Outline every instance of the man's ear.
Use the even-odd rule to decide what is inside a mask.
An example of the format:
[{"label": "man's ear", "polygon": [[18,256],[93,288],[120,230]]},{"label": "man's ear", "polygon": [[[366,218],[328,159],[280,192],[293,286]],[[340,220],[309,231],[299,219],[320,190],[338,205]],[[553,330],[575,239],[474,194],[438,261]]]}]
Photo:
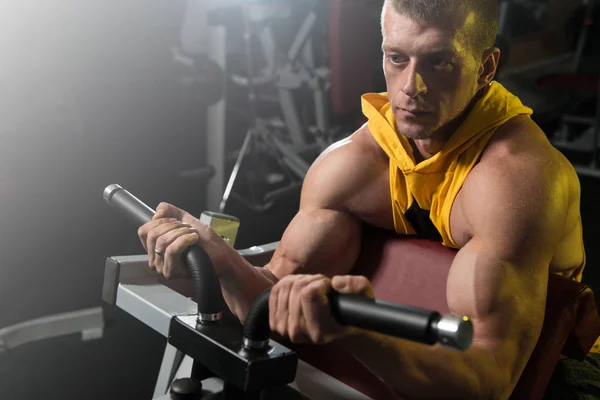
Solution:
[{"label": "man's ear", "polygon": [[485,50],[482,56],[481,63],[479,71],[479,78],[478,83],[480,88],[485,86],[489,84],[493,79],[495,75],[497,70],[501,52],[499,48],[494,47],[489,49]]}]

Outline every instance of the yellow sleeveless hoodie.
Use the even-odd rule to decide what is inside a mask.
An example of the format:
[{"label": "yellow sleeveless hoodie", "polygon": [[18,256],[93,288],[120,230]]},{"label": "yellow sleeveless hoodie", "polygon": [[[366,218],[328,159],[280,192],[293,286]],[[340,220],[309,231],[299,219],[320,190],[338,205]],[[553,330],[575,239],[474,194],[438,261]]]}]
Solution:
[{"label": "yellow sleeveless hoodie", "polygon": [[[422,210],[429,210],[429,218],[439,233],[445,246],[459,249],[450,232],[450,215],[453,203],[469,173],[478,161],[488,142],[500,126],[515,116],[532,114],[532,110],[522,104],[520,100],[497,82],[492,82],[463,123],[444,146],[442,150],[431,158],[416,164],[411,146],[407,138],[397,133],[396,122],[386,93],[362,95],[362,112],[368,119],[368,125],[371,133],[377,142],[390,158],[390,187],[395,229],[400,234],[412,235],[416,233],[405,214],[415,202]],[[585,257],[583,263],[571,278],[580,281],[585,264]],[[600,337],[591,351],[600,352]]]},{"label": "yellow sleeveless hoodie", "polygon": [[416,234],[405,216],[406,211],[416,202],[421,209],[430,211],[430,219],[441,235],[443,244],[448,247],[459,248],[453,239],[450,230],[450,214],[453,203],[467,176],[478,161],[486,145],[498,128],[511,118],[520,115],[531,116],[532,110],[522,104],[520,100],[505,89],[500,83],[492,82],[463,123],[448,141],[440,152],[428,159],[416,164],[408,138],[398,134],[392,109],[386,93],[376,94],[365,94],[362,98],[362,111],[368,119],[368,124],[371,134],[390,158],[390,184],[395,230],[401,234]]}]

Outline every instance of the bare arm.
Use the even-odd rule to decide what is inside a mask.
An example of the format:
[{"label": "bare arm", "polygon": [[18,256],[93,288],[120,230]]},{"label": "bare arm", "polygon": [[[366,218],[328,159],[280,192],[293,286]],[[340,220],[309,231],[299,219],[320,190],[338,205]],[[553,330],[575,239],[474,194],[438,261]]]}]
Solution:
[{"label": "bare arm", "polygon": [[347,273],[352,267],[360,251],[361,231],[361,221],[346,210],[345,205],[356,190],[365,186],[363,180],[367,180],[368,168],[357,158],[364,157],[364,153],[351,139],[339,143],[328,150],[311,166],[304,183],[301,198],[300,210],[288,226],[272,259],[264,268],[254,267],[240,257],[235,257],[219,274],[224,296],[231,310],[243,321],[254,298],[267,288],[273,286],[277,281],[290,274],[320,274],[331,276]]},{"label": "bare arm", "polygon": [[553,166],[530,160],[517,158],[496,160],[476,168],[471,174],[463,189],[463,199],[460,205],[469,225],[471,239],[458,253],[452,265],[447,285],[448,301],[452,313],[471,316],[475,331],[473,347],[463,353],[437,346],[426,346],[364,331],[340,342],[405,398],[482,398],[504,399],[510,396],[537,342],[543,322],[549,264],[556,245],[563,231],[569,206],[574,201],[572,192],[559,192],[555,182],[565,176]]},{"label": "bare arm", "polygon": [[319,157],[311,167],[304,181],[299,212],[288,226],[270,263],[264,267],[254,267],[210,228],[185,211],[166,203],[160,204],[152,221],[139,228],[138,235],[149,256],[149,266],[169,278],[174,271],[182,270],[181,253],[191,245],[200,244],[210,257],[220,282],[223,295],[231,311],[243,322],[254,299],[262,292],[289,274],[321,274],[329,276],[347,273],[353,265],[360,250],[361,222],[352,212],[348,204],[369,203],[373,200],[356,199],[369,190],[374,181],[373,174],[377,175],[380,171],[370,167],[374,157],[355,135],[332,146]]}]

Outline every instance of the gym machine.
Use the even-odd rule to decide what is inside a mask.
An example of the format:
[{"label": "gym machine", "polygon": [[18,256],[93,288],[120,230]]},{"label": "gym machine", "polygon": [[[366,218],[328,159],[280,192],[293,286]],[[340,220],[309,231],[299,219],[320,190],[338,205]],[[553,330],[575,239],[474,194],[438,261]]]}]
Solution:
[{"label": "gym machine", "polygon": [[[102,299],[121,308],[168,339],[167,352],[181,351],[193,360],[190,377],[173,380],[177,375],[176,367],[169,371],[164,362],[160,374],[169,377],[154,395],[158,399],[264,399],[275,398],[298,399],[316,398],[339,399],[361,398],[359,393],[300,361],[295,352],[269,338],[268,309],[269,289],[254,301],[243,326],[229,313],[221,294],[220,286],[210,260],[202,248],[196,245],[184,252],[182,260],[189,270],[191,279],[164,280],[147,266],[147,256],[107,257]],[[452,315],[441,315],[437,312],[355,296],[331,294],[330,299],[333,315],[341,324],[355,326],[431,345],[437,343],[460,350],[466,350],[472,343],[473,327],[470,318]],[[150,221],[155,212],[126,190],[118,185],[110,185],[104,191],[103,198],[137,226]],[[256,247],[240,251],[241,255],[251,260],[272,249]],[[208,213],[231,228],[235,220]],[[301,384],[308,376],[315,385]],[[308,393],[317,387],[320,393]]]},{"label": "gym machine", "polygon": [[[206,165],[192,170],[183,171],[179,174],[179,178],[190,179],[206,183],[207,203],[209,209],[218,209],[224,191],[226,155],[226,111],[227,107],[226,86],[228,28],[226,15],[232,10],[242,5],[245,0],[220,0],[216,1],[198,0],[187,0],[182,25],[179,44],[171,48],[174,63],[179,65],[182,70],[186,71],[181,78],[181,83],[188,98],[191,92],[198,91],[197,86],[201,87],[200,91],[203,102],[206,107],[206,132],[211,133],[206,136]],[[191,106],[197,106],[197,98],[193,98]]]},{"label": "gym machine", "polygon": [[[591,154],[589,164],[575,164],[575,168],[580,175],[600,178],[600,162],[599,158],[600,136],[600,80],[598,76],[600,72],[600,63],[596,60],[592,60],[596,65],[591,75],[597,80],[595,91],[592,95],[596,97],[596,110],[594,115],[582,115],[578,113],[568,113],[561,118],[561,125],[553,140],[553,144],[559,149]],[[581,74],[583,78],[589,78],[589,72],[582,67],[586,49],[592,46],[588,43],[593,42],[593,28],[597,29],[598,23],[597,17],[600,5],[598,0],[587,0],[584,9],[584,15],[573,60],[572,71],[574,75]],[[582,132],[578,127],[584,127]]]},{"label": "gym machine", "polygon": [[[589,162],[574,162],[574,167],[581,176],[600,177],[600,169],[598,148],[600,144],[600,104],[599,100],[600,90],[597,37],[599,4],[598,0],[584,0],[569,19],[566,25],[565,33],[572,48],[572,52],[550,60],[500,73],[500,82],[520,97],[524,103],[535,110],[533,119],[541,125],[548,124],[552,134],[552,142],[555,147],[589,157]],[[546,2],[529,0],[502,0],[499,4],[500,8],[499,23],[499,35],[506,44],[506,39],[511,39],[524,24],[514,23],[526,15],[528,19],[534,21],[531,25],[538,29],[543,26],[543,17],[547,6]],[[597,104],[594,111],[581,112],[581,106],[595,99]],[[553,126],[558,121],[558,129]]]},{"label": "gym machine", "polygon": [[[278,199],[298,192],[310,164],[329,145],[341,136],[341,129],[329,126],[329,106],[330,70],[323,49],[325,41],[317,36],[324,25],[321,21],[320,2],[313,0],[223,0],[217,1],[187,0],[179,44],[172,47],[173,59],[183,72],[182,85],[187,92],[201,92],[207,109],[206,166],[181,172],[179,177],[207,183],[207,208],[224,213],[228,202],[232,198],[259,214],[268,210]],[[250,125],[240,150],[229,156],[226,148],[226,134],[227,88],[230,82],[248,91],[248,108]],[[237,32],[237,15],[241,11],[246,59],[246,75],[229,74],[227,62],[228,43]],[[302,20],[288,48],[283,49],[279,39],[289,33],[289,27],[295,25],[297,18]],[[225,176],[229,160],[234,164],[230,176]]]},{"label": "gym machine", "polygon": [[[323,62],[325,58],[318,50],[320,42],[315,36],[320,21],[317,12],[318,3],[314,0],[303,0],[295,3],[290,0],[249,0],[244,9],[244,29],[247,76],[232,75],[232,81],[238,85],[248,89],[248,98],[252,124],[238,153],[219,208],[219,212],[225,212],[229,198],[234,198],[255,212],[261,213],[268,210],[276,200],[290,193],[298,192],[311,163],[324,150],[337,139],[339,132],[330,126],[328,92],[330,85],[330,68]],[[304,17],[287,51],[281,50],[276,39],[279,34],[275,28],[276,23],[288,21],[287,28],[298,14]],[[264,176],[266,190],[261,192],[256,190],[257,182],[249,182],[249,195],[242,195],[233,189],[235,184],[241,178],[254,180],[251,176]],[[255,170],[258,163],[266,169],[266,173],[250,171],[242,176],[242,162],[250,159],[253,165],[246,168]],[[275,116],[261,115],[260,109],[263,104],[273,112]],[[258,53],[263,55],[262,60],[266,67],[256,71]],[[265,166],[265,156],[274,161],[271,166]],[[254,52],[255,44],[259,45],[260,52]]]},{"label": "gym machine", "polygon": [[102,338],[104,331],[104,322],[103,311],[101,307],[92,308],[46,316],[26,321],[0,329],[0,353],[5,352],[19,346],[32,342],[63,336],[74,334],[80,334],[83,341],[98,339]]}]

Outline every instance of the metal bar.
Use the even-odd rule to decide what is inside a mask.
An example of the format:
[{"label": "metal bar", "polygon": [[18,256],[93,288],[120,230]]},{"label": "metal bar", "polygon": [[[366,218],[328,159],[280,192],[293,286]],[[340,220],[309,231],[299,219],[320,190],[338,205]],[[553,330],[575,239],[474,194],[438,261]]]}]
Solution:
[{"label": "metal bar", "polygon": [[310,167],[310,165],[295,152],[289,146],[281,141],[276,137],[274,136],[270,139],[273,144],[283,156],[284,160],[287,160],[286,165],[296,173],[300,179],[304,179]]},{"label": "metal bar", "polygon": [[288,52],[288,63],[294,63],[299,55],[305,43],[308,39],[317,19],[316,12],[310,12],[304,21],[298,33],[295,38],[293,43]]},{"label": "metal bar", "polygon": [[288,185],[271,191],[265,194],[264,199],[267,203],[276,201],[291,194],[298,194],[302,187],[302,182],[295,182]]},{"label": "metal bar", "polygon": [[[105,270],[103,288],[103,293],[102,297],[104,301],[112,305],[116,305],[117,299],[117,295],[120,283],[139,280],[147,278],[156,279],[156,272],[150,270],[148,266],[148,257],[146,253],[142,255],[107,257],[105,264]],[[127,264],[127,268],[122,268],[123,264]]]},{"label": "metal bar", "polygon": [[507,40],[511,38],[509,36],[510,32],[508,30],[508,17],[510,10],[511,3],[506,0],[499,2],[499,11],[498,30],[498,34]]},{"label": "metal bar", "polygon": [[564,122],[581,124],[590,125],[595,125],[597,122],[596,118],[592,117],[588,117],[575,115],[568,115],[568,114],[563,116],[563,118],[562,118]]},{"label": "metal bar", "polygon": [[575,169],[579,175],[591,177],[596,178],[600,178],[600,171],[598,168],[592,167],[588,167],[575,165]]},{"label": "metal bar", "polygon": [[315,69],[315,64],[312,39],[308,38],[305,43],[302,50],[302,54],[303,60],[306,66],[312,71]]},{"label": "metal bar", "polygon": [[265,59],[267,64],[266,68],[269,77],[273,77],[275,73],[276,67],[275,52],[276,46],[271,27],[268,24],[263,30],[259,36],[262,47],[263,47]]},{"label": "metal bar", "polygon": [[[558,148],[561,149],[569,150],[588,153],[593,152],[593,148],[599,145],[597,136],[595,139],[594,128],[589,128],[578,137],[572,140],[568,140],[561,138],[553,141],[553,145]],[[593,142],[596,138],[596,143]]]},{"label": "metal bar", "polygon": [[240,169],[242,163],[248,151],[248,148],[253,138],[253,130],[249,130],[247,134],[242,145],[230,176],[226,187],[221,201],[219,207],[219,212],[223,213],[224,212],[231,194]]},{"label": "metal bar", "polygon": [[250,248],[238,251],[238,253],[248,261],[251,265],[256,266],[263,266],[267,264],[271,259],[276,249],[280,242],[275,242],[260,246],[254,246]]},{"label": "metal bar", "polygon": [[[112,262],[107,262],[107,269],[110,276],[105,281],[105,291],[111,292],[106,286],[112,282],[115,286],[116,298],[116,306],[121,307],[135,318],[150,326],[167,338],[170,321],[174,315],[183,316],[196,313],[195,303],[176,292],[159,284],[159,276],[147,266],[147,255],[109,257]],[[299,361],[296,380],[287,387],[267,389],[268,398],[304,399],[363,400],[369,398],[361,393],[304,362]],[[248,258],[271,253],[277,248],[279,241],[238,251],[241,255]],[[216,394],[223,388],[222,381],[216,378],[211,378],[203,382],[203,389]],[[154,399],[171,399],[167,393],[168,385],[163,379],[156,384]],[[187,356],[175,374],[176,378],[190,376],[192,364],[189,357]],[[158,378],[164,377],[163,371],[170,371],[176,365],[164,361],[172,359],[174,352],[167,349]]]},{"label": "metal bar", "polygon": [[326,95],[320,82],[320,77],[315,72],[315,65],[312,39],[307,41],[303,51],[303,58],[310,70],[311,78],[309,85],[313,93],[315,116],[317,131],[316,140],[319,144],[322,151],[326,146],[325,141],[323,136],[326,135],[329,129],[329,111],[328,103],[326,99]]},{"label": "metal bar", "polygon": [[302,124],[301,124],[296,111],[292,94],[287,90],[283,89],[279,89],[280,102],[282,111],[290,137],[294,146],[301,147],[305,145],[305,141]]},{"label": "metal bar", "polygon": [[0,352],[5,351],[30,342],[42,340],[81,332],[83,340],[100,338],[103,334],[104,324],[103,311],[101,307],[57,314],[34,319],[0,329]]},{"label": "metal bar", "polygon": [[237,251],[241,256],[245,258],[252,257],[263,254],[268,253],[273,253],[278,246],[280,242],[273,242],[271,243],[259,246],[253,246],[249,248]]},{"label": "metal bar", "polygon": [[298,165],[293,158],[291,158],[287,156],[283,156],[283,160],[286,166],[295,174],[297,178],[302,179],[305,177],[308,170],[299,166]]},{"label": "metal bar", "polygon": [[247,83],[249,91],[248,97],[250,114],[254,122],[258,119],[258,115],[256,103],[257,99],[256,86],[256,78],[254,75],[254,60],[252,48],[252,43],[253,31],[248,17],[245,12],[243,21],[244,23],[244,36],[245,52],[247,75]]},{"label": "metal bar", "polygon": [[155,280],[149,280],[133,284],[120,284],[119,286],[116,305],[167,338],[172,316],[195,316],[197,313],[197,306],[195,302],[185,297],[173,290],[163,285],[155,283]]},{"label": "metal bar", "polygon": [[159,275],[148,267],[148,255],[109,257],[106,265],[104,287],[103,293],[116,292],[114,304],[167,338],[172,316],[191,315],[197,315],[197,306],[195,302],[172,289],[159,283]]},{"label": "metal bar", "polygon": [[[207,190],[207,209],[211,211],[217,211],[220,204],[224,190],[225,149],[226,141],[225,137],[226,131],[226,106],[225,91],[223,91],[223,97],[208,108],[207,117],[207,163],[214,167],[215,175],[208,181]],[[227,28],[223,26],[214,26],[209,29],[209,56],[218,64],[222,71],[226,71],[226,60]],[[222,82],[224,86],[226,82]]]},{"label": "metal bar", "polygon": [[165,349],[162,360],[154,390],[153,398],[167,394],[170,385],[176,372],[176,368],[175,361],[178,351],[175,347],[167,343]]},{"label": "metal bar", "polygon": [[315,104],[316,123],[318,131],[316,139],[320,146],[321,150],[324,150],[328,144],[325,138],[328,134],[329,130],[329,124],[328,103],[326,99],[326,94],[320,87],[313,89],[313,96]]}]

